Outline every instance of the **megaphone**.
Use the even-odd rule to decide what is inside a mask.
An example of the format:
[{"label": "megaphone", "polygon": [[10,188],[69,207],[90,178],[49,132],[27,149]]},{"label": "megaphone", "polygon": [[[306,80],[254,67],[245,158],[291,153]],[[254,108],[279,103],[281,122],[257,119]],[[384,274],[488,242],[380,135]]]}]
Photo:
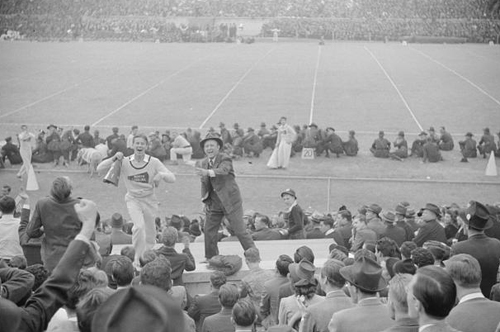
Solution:
[{"label": "megaphone", "polygon": [[103,181],[104,183],[113,184],[114,186],[118,186],[120,175],[122,163],[121,160],[116,160],[111,166],[106,175],[104,176]]}]

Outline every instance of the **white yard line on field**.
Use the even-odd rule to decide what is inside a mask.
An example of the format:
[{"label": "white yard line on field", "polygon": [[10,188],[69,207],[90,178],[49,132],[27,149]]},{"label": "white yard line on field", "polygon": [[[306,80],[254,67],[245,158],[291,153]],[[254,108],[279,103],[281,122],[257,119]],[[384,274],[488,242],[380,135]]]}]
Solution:
[{"label": "white yard line on field", "polygon": [[226,94],[216,106],[202,123],[199,127],[199,129],[202,129],[205,125],[219,109],[222,105],[229,97],[232,93],[250,73],[256,66],[258,64],[264,59],[272,52],[277,48],[275,47],[271,49],[265,54],[265,55],[260,58],[250,66],[250,67],[233,86]]},{"label": "white yard line on field", "polygon": [[317,77],[321,55],[322,45],[318,46],[318,51],[316,64],[314,76],[312,92],[311,101],[310,114],[309,123],[310,125],[313,121],[314,108],[315,96],[317,81]]},{"label": "white yard line on field", "polygon": [[413,51],[417,52],[421,55],[433,62],[439,65],[457,76],[468,83],[482,93],[488,97],[492,100],[497,104],[500,105],[500,101],[495,98],[476,84],[470,80],[459,73],[433,58],[429,55],[419,50],[412,47],[410,49]]},{"label": "white yard line on field", "polygon": [[385,75],[393,87],[396,91],[406,108],[421,131],[423,131],[423,128],[413,112],[410,107],[408,103],[390,76],[379,61],[371,51],[365,46],[364,45],[364,49],[368,52],[378,65]]},{"label": "white yard line on field", "polygon": [[15,110],[8,112],[4,114],[0,115],[0,119],[19,112],[30,107],[52,98],[56,96],[64,93],[90,80],[90,78],[88,78],[81,82],[74,84],[73,85],[69,87],[56,92],[50,95],[40,99],[27,105],[21,107]]}]

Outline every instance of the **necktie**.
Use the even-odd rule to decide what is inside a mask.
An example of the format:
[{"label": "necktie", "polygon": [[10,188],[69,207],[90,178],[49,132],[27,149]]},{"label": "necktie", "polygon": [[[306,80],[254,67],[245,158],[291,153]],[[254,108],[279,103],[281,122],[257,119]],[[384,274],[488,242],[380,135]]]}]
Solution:
[{"label": "necktie", "polygon": [[213,165],[214,163],[212,158],[209,158],[208,168],[211,169],[213,168]]}]

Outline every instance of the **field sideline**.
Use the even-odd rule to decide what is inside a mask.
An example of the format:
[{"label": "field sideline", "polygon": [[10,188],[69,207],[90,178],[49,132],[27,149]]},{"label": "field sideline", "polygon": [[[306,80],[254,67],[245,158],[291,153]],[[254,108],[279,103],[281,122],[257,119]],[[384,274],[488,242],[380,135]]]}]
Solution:
[{"label": "field sideline", "polygon": [[[344,203],[357,206],[374,200],[389,205],[404,199],[419,205],[430,199],[442,204],[463,203],[472,198],[491,203],[499,200],[500,180],[484,176],[486,160],[473,160],[468,164],[460,164],[458,148],[444,155],[445,162],[435,165],[423,165],[414,159],[401,163],[371,158],[368,148],[379,130],[385,130],[391,142],[399,130],[406,131],[409,143],[423,129],[445,125],[458,142],[468,130],[479,136],[486,125],[496,132],[500,131],[500,47],[483,45],[410,45],[405,47],[395,43],[329,43],[321,47],[314,42],[257,43],[250,45],[224,44],[159,44],[137,43],[56,43],[0,42],[0,126],[1,138],[15,134],[20,124],[27,123],[32,131],[43,128],[50,123],[65,127],[91,125],[107,137],[112,126],[119,126],[125,134],[131,125],[137,124],[143,131],[194,128],[204,131],[222,121],[229,127],[236,121],[244,128],[257,127],[263,121],[272,126],[282,114],[293,124],[317,123],[320,127],[333,126],[345,139],[347,130],[356,130],[361,149],[359,157],[305,161],[294,157],[289,171],[276,174],[266,169],[265,163],[270,151],[266,151],[260,159],[244,159],[235,162],[245,200],[245,207],[270,213],[282,207],[276,196],[283,187],[294,187],[302,193],[303,206],[324,210]],[[178,174],[178,183],[161,190],[160,199],[168,201],[162,209],[163,213],[191,213],[200,210],[198,181],[187,166],[169,167]],[[89,189],[98,188],[92,195],[103,202],[105,213],[123,209],[124,204],[112,198],[112,191],[95,180],[88,182],[86,173],[69,173],[81,187],[80,196],[88,197]],[[53,177],[67,170],[48,171],[47,165],[39,165],[41,190],[33,195],[44,196]],[[3,171],[0,175],[0,183],[18,184],[13,172]],[[322,177],[339,178],[330,187],[330,202],[325,202],[328,184]],[[348,179],[371,178],[366,183]],[[305,177],[320,177],[314,180],[300,180]],[[69,171],[80,171],[74,164]],[[384,182],[376,179],[393,179]]]}]

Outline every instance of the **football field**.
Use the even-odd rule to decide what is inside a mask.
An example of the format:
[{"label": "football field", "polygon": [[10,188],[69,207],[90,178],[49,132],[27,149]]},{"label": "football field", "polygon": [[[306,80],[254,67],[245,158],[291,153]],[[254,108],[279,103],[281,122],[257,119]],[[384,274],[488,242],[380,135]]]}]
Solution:
[{"label": "football field", "polygon": [[[303,125],[313,122],[324,128],[332,125],[344,140],[349,130],[355,130],[360,144],[360,155],[355,158],[304,160],[293,157],[289,171],[269,171],[265,166],[270,150],[257,159],[242,159],[234,162],[246,208],[271,214],[280,209],[279,191],[294,186],[304,207],[323,211],[335,209],[342,204],[357,206],[374,201],[389,207],[404,199],[417,206],[429,200],[439,204],[464,203],[473,198],[490,204],[500,200],[500,182],[497,177],[485,177],[486,160],[478,159],[462,164],[457,142],[468,131],[473,132],[478,141],[484,127],[489,127],[495,133],[500,131],[500,47],[476,44],[451,45],[380,43],[327,43],[282,41],[278,43],[265,42],[252,44],[168,44],[85,42],[64,43],[0,42],[0,139],[15,134],[21,124],[28,124],[32,133],[52,123],[66,129],[73,126],[80,129],[88,123],[105,137],[111,133],[111,127],[118,126],[125,135],[132,125],[138,125],[142,132],[192,128],[205,132],[223,121],[229,129],[235,121],[243,128],[252,127],[257,129],[262,121],[270,127],[282,116],[287,116],[291,124]],[[379,130],[384,130],[388,139],[393,141],[398,131],[403,130],[410,144],[421,130],[431,127],[445,126],[455,139],[455,150],[444,154],[445,162],[429,165],[420,164],[416,159],[399,162],[373,159],[368,149]],[[74,165],[67,169],[50,169],[49,165],[39,165],[40,192],[33,194],[44,196],[54,176],[69,172],[76,183],[78,195],[100,200],[106,213],[124,209],[122,185],[117,191],[95,179],[89,180],[84,168]],[[177,184],[161,187],[164,214],[181,213],[190,214],[200,210],[198,181],[188,166],[168,166],[179,175]],[[18,185],[13,172],[3,171],[0,175],[0,182]]]}]

